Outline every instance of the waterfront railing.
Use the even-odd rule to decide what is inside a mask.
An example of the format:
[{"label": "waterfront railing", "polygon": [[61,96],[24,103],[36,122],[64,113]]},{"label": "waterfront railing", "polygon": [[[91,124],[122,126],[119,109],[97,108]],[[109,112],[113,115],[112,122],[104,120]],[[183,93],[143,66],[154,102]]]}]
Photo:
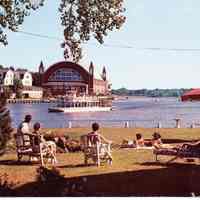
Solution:
[{"label": "waterfront railing", "polygon": [[96,122],[100,124],[102,126],[100,127],[115,128],[200,128],[200,123],[196,122],[189,122],[181,121],[181,119],[173,119],[168,121],[148,120],[67,120],[62,126],[62,128],[76,128],[87,127],[91,127],[92,123]]}]

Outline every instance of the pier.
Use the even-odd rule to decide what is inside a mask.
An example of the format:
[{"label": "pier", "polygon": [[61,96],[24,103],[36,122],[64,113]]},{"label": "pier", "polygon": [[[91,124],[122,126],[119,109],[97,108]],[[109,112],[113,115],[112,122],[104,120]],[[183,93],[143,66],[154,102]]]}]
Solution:
[{"label": "pier", "polygon": [[52,100],[48,99],[7,99],[7,103],[10,104],[34,104],[49,103],[53,103],[57,100],[50,99]]}]

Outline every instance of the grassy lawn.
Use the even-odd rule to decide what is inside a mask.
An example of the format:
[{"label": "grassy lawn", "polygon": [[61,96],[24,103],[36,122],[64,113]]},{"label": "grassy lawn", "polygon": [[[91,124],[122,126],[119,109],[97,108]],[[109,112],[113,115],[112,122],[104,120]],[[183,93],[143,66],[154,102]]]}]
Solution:
[{"label": "grassy lawn", "polygon": [[[166,161],[171,157],[162,156],[159,163],[155,162],[154,156],[151,150],[120,149],[116,148],[111,151],[114,159],[112,166],[105,164],[98,168],[93,165],[85,166],[82,152],[74,153],[57,154],[58,162],[57,167],[62,175],[63,174],[66,179],[79,179],[83,177],[90,177],[90,182],[87,183],[91,186],[87,191],[87,195],[93,195],[95,194],[99,196],[104,195],[121,195],[146,196],[165,195],[174,196],[172,195],[186,196],[191,192],[200,191],[197,182],[199,182],[200,170],[198,162],[187,162],[183,159],[176,161],[170,165],[166,165]],[[37,173],[38,164],[32,164],[25,162],[17,163],[15,153],[8,153],[1,157],[0,158],[0,174],[7,173],[9,181],[16,183],[16,188],[21,188],[20,192],[24,186],[35,182]],[[143,134],[144,138],[151,138],[154,131],[158,131],[158,129],[138,129],[102,128],[101,133],[116,144],[120,144],[123,139],[135,139],[135,134],[139,132]],[[159,131],[163,139],[172,141],[176,139],[183,140],[192,140],[200,138],[200,129],[159,129]],[[90,129],[80,128],[74,128],[70,129],[47,129],[43,130],[48,133],[51,132],[58,134],[63,134],[68,135],[73,138],[78,139],[82,134],[87,133]],[[194,177],[193,183],[188,186],[191,181],[191,176]],[[167,189],[163,186],[167,185]],[[94,187],[95,185],[95,189],[90,189]]]},{"label": "grassy lawn", "polygon": [[[191,140],[200,139],[200,129],[196,128],[195,129],[183,128],[179,129],[171,128],[166,129],[148,128],[101,128],[100,133],[106,137],[107,138],[111,140],[115,143],[119,144],[121,143],[123,139],[127,139],[131,140],[135,139],[135,134],[138,133],[142,133],[145,139],[146,138],[152,138],[152,134],[156,131],[160,133],[163,139],[174,139]],[[68,135],[73,138],[78,139],[79,139],[80,135],[82,135],[87,133],[92,130],[88,128],[57,128],[53,129],[43,129],[45,133],[49,133],[51,132],[57,134],[64,135]]]}]

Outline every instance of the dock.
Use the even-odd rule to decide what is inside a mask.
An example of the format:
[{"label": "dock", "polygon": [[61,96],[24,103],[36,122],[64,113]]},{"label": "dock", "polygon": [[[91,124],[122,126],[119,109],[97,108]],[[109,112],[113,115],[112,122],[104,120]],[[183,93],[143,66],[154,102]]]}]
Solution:
[{"label": "dock", "polygon": [[55,100],[43,99],[7,99],[7,103],[10,104],[36,104],[47,103],[51,103],[55,102]]}]

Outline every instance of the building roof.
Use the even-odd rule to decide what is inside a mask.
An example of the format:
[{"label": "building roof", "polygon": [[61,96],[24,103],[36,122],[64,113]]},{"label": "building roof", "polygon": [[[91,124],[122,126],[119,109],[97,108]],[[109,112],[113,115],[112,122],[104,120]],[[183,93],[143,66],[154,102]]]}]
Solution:
[{"label": "building roof", "polygon": [[183,94],[182,96],[189,96],[196,95],[200,95],[200,88],[195,88],[197,89],[193,89]]}]

